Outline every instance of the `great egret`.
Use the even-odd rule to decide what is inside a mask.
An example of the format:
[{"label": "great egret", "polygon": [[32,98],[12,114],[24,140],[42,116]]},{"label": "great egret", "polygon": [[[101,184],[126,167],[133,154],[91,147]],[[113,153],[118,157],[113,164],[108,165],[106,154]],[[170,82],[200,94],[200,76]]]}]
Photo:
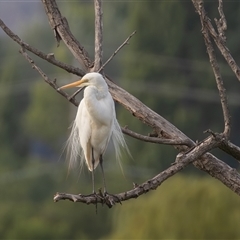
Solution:
[{"label": "great egret", "polygon": [[106,185],[103,167],[103,155],[108,145],[110,138],[112,138],[117,158],[119,160],[121,153],[121,148],[125,148],[129,153],[125,140],[118,122],[116,118],[115,107],[113,99],[109,92],[108,87],[102,75],[95,72],[87,74],[81,79],[73,83],[61,87],[60,89],[75,87],[79,87],[81,88],[86,87],[84,91],[84,96],[79,105],[76,117],[74,121],[68,142],[70,162],[70,167],[73,167],[77,162],[79,156],[82,165],[85,159],[85,161],[89,170],[92,174],[93,193],[95,193],[94,178],[94,169],[100,164],[102,172],[104,188],[104,192],[106,195]]}]

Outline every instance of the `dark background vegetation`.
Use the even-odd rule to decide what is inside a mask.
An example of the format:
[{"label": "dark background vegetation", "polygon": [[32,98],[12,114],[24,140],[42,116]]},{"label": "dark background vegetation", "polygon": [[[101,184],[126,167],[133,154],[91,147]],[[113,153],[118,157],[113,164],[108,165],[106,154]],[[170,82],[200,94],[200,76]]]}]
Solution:
[{"label": "dark background vegetation", "polygon": [[[0,30],[0,193],[0,239],[7,239],[135,239],[215,239],[220,238],[237,240],[240,236],[240,198],[216,180],[190,167],[163,184],[160,188],[137,199],[128,201],[111,209],[99,205],[97,216],[94,206],[64,201],[55,204],[52,199],[55,192],[87,193],[91,192],[91,178],[86,168],[80,176],[79,169],[69,172],[63,149],[76,108],[50,88],[18,53],[18,47]],[[137,33],[130,42],[110,63],[105,70],[117,83],[176,126],[193,140],[200,140],[205,137],[203,130],[210,129],[220,132],[224,126],[218,93],[201,34],[199,20],[191,1],[103,1],[104,19],[104,60],[109,57],[131,32],[137,29]],[[105,156],[106,178],[110,191],[115,193],[130,189],[133,182],[140,183],[153,176],[171,164],[175,159],[176,151],[171,147],[147,143],[126,137],[134,160],[127,157],[123,158],[124,177],[110,148]],[[25,2],[0,1],[0,18],[25,41],[47,53],[55,52],[56,58],[73,65],[77,63],[62,43],[58,49],[41,3],[37,1]],[[67,18],[72,31],[89,53],[93,56],[94,42],[94,10],[92,1],[58,1],[63,15]],[[230,103],[230,109],[233,123],[231,139],[235,144],[240,145],[239,129],[240,115],[240,84],[219,55],[224,82]],[[239,30],[240,26],[240,3],[236,1],[225,2],[224,9],[228,23],[227,44],[237,62],[240,62]],[[143,134],[147,134],[149,130],[117,104],[117,113],[120,124]],[[49,64],[36,60],[45,72],[62,85],[78,78]],[[218,16],[217,1],[206,1],[208,14],[212,17]],[[232,159],[215,150],[214,154],[234,167],[240,169]],[[97,187],[101,187],[101,177],[97,176],[99,183]]]}]

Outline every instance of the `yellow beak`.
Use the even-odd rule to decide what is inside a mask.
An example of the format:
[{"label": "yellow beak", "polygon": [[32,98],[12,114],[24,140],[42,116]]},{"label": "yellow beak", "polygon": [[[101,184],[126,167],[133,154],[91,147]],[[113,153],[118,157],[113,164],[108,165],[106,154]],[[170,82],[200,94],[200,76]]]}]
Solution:
[{"label": "yellow beak", "polygon": [[80,86],[88,81],[87,79],[82,79],[80,80],[79,80],[75,82],[65,85],[59,88],[58,90],[60,90],[68,88],[77,87],[82,87]]}]

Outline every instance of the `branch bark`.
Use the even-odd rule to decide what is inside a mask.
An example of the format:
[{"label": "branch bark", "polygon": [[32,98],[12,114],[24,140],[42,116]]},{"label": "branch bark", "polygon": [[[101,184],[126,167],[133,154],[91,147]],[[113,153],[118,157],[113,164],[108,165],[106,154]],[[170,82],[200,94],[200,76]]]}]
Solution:
[{"label": "branch bark", "polygon": [[32,68],[36,70],[40,74],[47,84],[48,84],[53,88],[60,94],[64,97],[68,99],[70,102],[76,106],[78,106],[78,103],[74,100],[76,99],[72,98],[70,99],[68,95],[64,92],[60,90],[57,89],[59,88],[58,85],[56,83],[56,79],[52,81],[53,80],[50,80],[48,76],[43,72],[41,68],[37,66],[33,60],[27,53],[23,47],[19,52],[24,56],[27,61],[31,64]]},{"label": "branch bark", "polygon": [[[225,44],[225,40],[227,39],[217,33],[214,28],[209,18],[208,17],[206,12],[204,6],[203,0],[192,0],[194,6],[201,20],[204,24],[208,30],[216,45],[228,64],[232,70],[239,81],[240,81],[240,69],[236,62],[232,56],[229,50]],[[222,20],[226,25],[226,19],[225,21],[222,13],[219,14],[221,14]],[[221,5],[219,9],[220,9],[220,12],[222,11],[222,4],[220,3]]]},{"label": "branch bark", "polygon": [[87,53],[84,48],[78,41],[71,32],[66,18],[62,16],[59,10],[55,0],[54,1],[48,0],[42,0],[43,5],[45,9],[45,11],[48,17],[51,28],[53,29],[58,42],[59,44],[60,39],[61,39],[72,53],[73,55],[78,61],[83,68],[84,71],[87,72],[93,67],[93,63],[90,60]]},{"label": "branch bark", "polygon": [[70,73],[76,74],[77,75],[82,76],[86,73],[84,71],[79,68],[74,67],[71,65],[64,63],[61,62],[55,59],[55,57],[53,53],[46,54],[39,50],[33,47],[29,44],[24,42],[21,38],[10,30],[0,18],[0,26],[3,30],[9,37],[23,48],[34,54],[44,60],[56,66],[61,68]]},{"label": "branch bark", "polygon": [[103,51],[102,47],[103,41],[103,23],[102,16],[103,14],[101,0],[94,0],[95,10],[95,57],[93,71],[96,72],[100,71],[100,69],[102,65]]},{"label": "branch bark", "polygon": [[[208,29],[207,29],[204,21],[201,21],[202,27],[202,32],[204,39],[211,66],[212,66],[213,71],[217,85],[218,90],[219,92],[220,100],[223,112],[224,122],[224,134],[227,139],[230,137],[230,115],[227,98],[226,93],[223,82],[219,66],[215,55],[214,50],[211,39],[209,35]],[[222,28],[222,24],[219,23],[223,21],[219,21],[218,25],[219,33],[221,36],[225,36],[224,33],[225,28],[226,27]]]}]

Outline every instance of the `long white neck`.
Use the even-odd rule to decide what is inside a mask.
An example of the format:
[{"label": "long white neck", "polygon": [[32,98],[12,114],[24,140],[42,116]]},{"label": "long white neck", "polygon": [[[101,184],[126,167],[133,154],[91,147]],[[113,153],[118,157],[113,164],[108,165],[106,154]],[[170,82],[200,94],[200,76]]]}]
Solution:
[{"label": "long white neck", "polygon": [[88,86],[84,91],[84,97],[85,99],[94,98],[92,99],[97,98],[95,99],[99,100],[106,97],[108,93],[108,88],[105,88],[108,86],[102,86],[97,88],[94,86]]},{"label": "long white neck", "polygon": [[112,126],[113,120],[115,117],[115,109],[113,100],[109,92],[104,89],[97,89],[97,88],[93,86],[89,86],[85,89],[84,94],[84,99],[82,100],[86,106],[88,112],[92,117],[96,124],[101,124],[107,126]]}]

